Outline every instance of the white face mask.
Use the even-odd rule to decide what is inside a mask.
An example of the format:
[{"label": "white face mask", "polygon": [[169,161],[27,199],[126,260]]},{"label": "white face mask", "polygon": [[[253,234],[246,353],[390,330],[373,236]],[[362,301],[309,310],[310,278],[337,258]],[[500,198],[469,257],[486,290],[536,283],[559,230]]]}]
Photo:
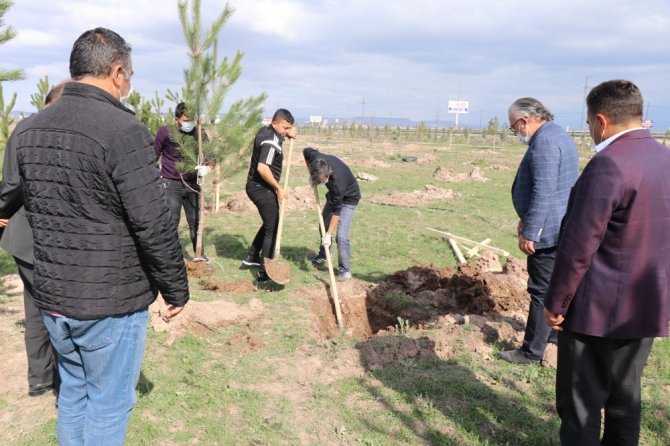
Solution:
[{"label": "white face mask", "polygon": [[131,95],[133,91],[132,84],[131,84],[129,89],[126,95],[120,97],[120,102],[125,105],[127,104],[129,96]]},{"label": "white face mask", "polygon": [[525,144],[529,144],[530,138],[530,136],[528,135],[524,135],[521,133],[521,129],[520,128],[516,135],[517,139],[523,143]]},{"label": "white face mask", "polygon": [[[133,90],[132,86],[131,77],[125,68],[121,67],[121,69],[123,72],[125,77],[129,84],[129,88],[125,96],[120,96],[119,100],[122,104],[126,105],[129,97],[132,94]],[[119,88],[119,92],[120,94],[120,90]]]},{"label": "white face mask", "polygon": [[[605,130],[604,127],[601,133],[601,139],[600,143],[596,144],[595,141],[594,137],[592,135],[591,150],[594,152],[598,152],[602,150],[604,145],[605,140],[604,137]],[[591,134],[592,133],[591,129],[589,129]]]},{"label": "white face mask", "polygon": [[518,139],[518,140],[525,144],[528,144],[530,140],[530,136],[526,135],[522,135],[520,132],[516,135]]},{"label": "white face mask", "polygon": [[185,122],[181,122],[179,123],[179,127],[182,132],[189,133],[195,128],[195,122],[193,121],[187,121]]}]

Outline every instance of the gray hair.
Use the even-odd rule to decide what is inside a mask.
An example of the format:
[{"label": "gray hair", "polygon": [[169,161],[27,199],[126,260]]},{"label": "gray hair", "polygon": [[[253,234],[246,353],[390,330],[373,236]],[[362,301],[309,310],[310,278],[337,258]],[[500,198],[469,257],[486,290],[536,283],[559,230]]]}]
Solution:
[{"label": "gray hair", "polygon": [[130,57],[131,47],[120,35],[113,31],[108,29],[99,27],[85,32],[76,40],[73,46],[70,57],[70,75],[73,80],[79,80],[86,76],[101,77],[105,77],[110,74],[115,64],[120,64],[127,70]]},{"label": "gray hair", "polygon": [[554,119],[554,115],[537,99],[530,97],[526,97],[515,100],[509,108],[509,113],[520,113],[526,116],[548,121],[552,121]]},{"label": "gray hair", "polygon": [[321,158],[317,158],[311,162],[308,168],[310,177],[310,183],[313,187],[322,183],[322,177],[328,176],[332,173],[332,169],[325,160]]}]

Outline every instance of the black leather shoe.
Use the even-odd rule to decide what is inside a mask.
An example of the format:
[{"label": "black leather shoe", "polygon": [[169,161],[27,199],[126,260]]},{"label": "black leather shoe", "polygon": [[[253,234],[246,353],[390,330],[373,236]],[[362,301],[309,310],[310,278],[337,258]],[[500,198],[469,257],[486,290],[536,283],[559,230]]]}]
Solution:
[{"label": "black leather shoe", "polygon": [[31,397],[37,397],[42,395],[48,392],[49,391],[53,390],[53,385],[48,384],[50,385],[38,385],[30,386],[29,388],[28,395]]},{"label": "black leather shoe", "polygon": [[270,278],[264,270],[260,270],[257,276],[257,283],[260,284],[267,284],[271,282],[271,280]]},{"label": "black leather shoe", "polygon": [[511,363],[520,364],[540,364],[541,361],[529,358],[522,351],[518,350],[512,350],[500,352],[498,353],[498,357],[502,359]]}]

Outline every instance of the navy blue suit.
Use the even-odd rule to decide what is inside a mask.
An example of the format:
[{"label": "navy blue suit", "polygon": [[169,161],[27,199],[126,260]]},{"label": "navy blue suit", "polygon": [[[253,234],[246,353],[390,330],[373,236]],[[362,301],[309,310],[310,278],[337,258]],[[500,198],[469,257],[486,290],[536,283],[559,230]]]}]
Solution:
[{"label": "navy blue suit", "polygon": [[528,289],[531,299],[523,344],[520,350],[525,356],[534,361],[542,360],[548,342],[555,342],[555,335],[544,321],[544,297],[554,265],[555,253],[561,222],[566,210],[569,194],[579,174],[579,161],[576,145],[570,136],[559,126],[552,122],[546,122],[536,130],[530,140],[528,148],[519,166],[512,189],[512,200],[516,211],[522,223],[521,236],[534,242],[535,253],[527,257]]}]

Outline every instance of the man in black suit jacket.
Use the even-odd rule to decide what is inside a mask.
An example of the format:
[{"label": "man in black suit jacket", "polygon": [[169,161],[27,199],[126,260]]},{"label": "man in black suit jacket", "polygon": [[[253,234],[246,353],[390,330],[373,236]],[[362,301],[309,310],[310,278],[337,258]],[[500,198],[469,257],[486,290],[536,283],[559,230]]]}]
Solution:
[{"label": "man in black suit jacket", "polygon": [[[562,445],[638,445],[641,411],[641,377],[655,336],[667,336],[670,313],[670,183],[670,151],[654,139],[648,130],[641,127],[643,101],[639,88],[629,81],[613,80],[596,86],[587,97],[589,131],[596,145],[597,154],[589,162],[572,190],[559,242],[556,263],[545,299],[545,317],[549,325],[558,332],[558,365],[556,383],[556,405],[561,421],[560,437]],[[603,438],[600,442],[601,409],[605,414]]]},{"label": "man in black suit jacket", "polygon": [[[0,241],[0,246],[13,256],[21,279],[24,286],[24,339],[28,363],[28,396],[39,396],[52,389],[57,391],[59,380],[55,357],[47,329],[44,324],[41,312],[36,306],[33,299],[33,278],[34,274],[33,235],[24,210],[22,206],[10,220],[0,218],[0,227],[4,227]],[[0,200],[5,201],[2,193],[6,185],[16,184],[20,183],[17,154],[15,145],[10,137],[5,154],[3,168],[3,179],[0,185]],[[51,88],[45,100],[45,107],[57,100],[62,95],[65,81]],[[17,128],[24,126],[30,120],[30,116],[20,123]]]}]

